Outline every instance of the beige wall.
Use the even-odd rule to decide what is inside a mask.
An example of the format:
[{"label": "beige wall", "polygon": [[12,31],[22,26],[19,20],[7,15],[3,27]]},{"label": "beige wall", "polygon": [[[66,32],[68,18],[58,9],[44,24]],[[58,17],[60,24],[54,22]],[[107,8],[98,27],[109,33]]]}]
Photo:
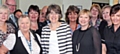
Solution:
[{"label": "beige wall", "polygon": [[109,0],[92,0],[92,2],[100,2],[105,3],[109,3]]}]

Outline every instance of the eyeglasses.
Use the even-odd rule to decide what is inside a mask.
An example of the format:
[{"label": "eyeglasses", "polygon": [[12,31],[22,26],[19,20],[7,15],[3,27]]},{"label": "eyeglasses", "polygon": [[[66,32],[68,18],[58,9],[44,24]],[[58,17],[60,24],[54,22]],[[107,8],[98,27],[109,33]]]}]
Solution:
[{"label": "eyeglasses", "polygon": [[18,5],[14,5],[6,3],[8,6],[12,6],[16,7]]}]

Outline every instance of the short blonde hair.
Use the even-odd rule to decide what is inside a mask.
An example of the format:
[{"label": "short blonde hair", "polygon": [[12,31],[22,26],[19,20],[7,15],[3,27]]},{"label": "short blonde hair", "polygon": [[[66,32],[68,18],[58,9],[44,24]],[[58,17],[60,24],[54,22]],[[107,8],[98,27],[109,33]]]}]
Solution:
[{"label": "short blonde hair", "polygon": [[0,5],[0,10],[3,9],[7,10],[8,12],[8,16],[10,13],[9,8],[5,5]]},{"label": "short blonde hair", "polygon": [[18,23],[19,23],[21,19],[26,18],[28,18],[30,22],[30,17],[29,19],[28,15],[21,15],[19,19],[18,17]]},{"label": "short blonde hair", "polygon": [[79,12],[79,16],[83,14],[87,14],[91,20],[91,14],[89,10],[88,9],[84,9]]}]

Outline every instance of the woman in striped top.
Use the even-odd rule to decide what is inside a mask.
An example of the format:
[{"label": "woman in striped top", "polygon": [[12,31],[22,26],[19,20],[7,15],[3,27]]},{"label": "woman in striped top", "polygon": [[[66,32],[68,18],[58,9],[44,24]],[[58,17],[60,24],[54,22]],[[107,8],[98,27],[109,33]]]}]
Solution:
[{"label": "woman in striped top", "polygon": [[50,24],[45,26],[45,27],[42,28],[41,42],[43,51],[43,54],[72,54],[72,38],[69,25],[67,25],[67,24],[63,22],[59,22],[60,18],[62,18],[62,13],[59,5],[53,4],[49,6],[47,10],[46,17],[50,20]]}]

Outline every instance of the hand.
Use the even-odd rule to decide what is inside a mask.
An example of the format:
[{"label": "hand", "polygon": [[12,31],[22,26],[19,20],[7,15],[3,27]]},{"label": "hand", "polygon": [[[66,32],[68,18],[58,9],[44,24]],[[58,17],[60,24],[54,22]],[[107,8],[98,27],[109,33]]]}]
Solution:
[{"label": "hand", "polygon": [[0,47],[0,54],[6,54],[8,51],[8,49],[3,45],[1,46]]},{"label": "hand", "polygon": [[106,50],[106,45],[104,44],[102,44],[102,54],[106,54],[107,48]]},{"label": "hand", "polygon": [[0,54],[6,54],[6,52],[4,52],[4,51],[0,46]]}]

